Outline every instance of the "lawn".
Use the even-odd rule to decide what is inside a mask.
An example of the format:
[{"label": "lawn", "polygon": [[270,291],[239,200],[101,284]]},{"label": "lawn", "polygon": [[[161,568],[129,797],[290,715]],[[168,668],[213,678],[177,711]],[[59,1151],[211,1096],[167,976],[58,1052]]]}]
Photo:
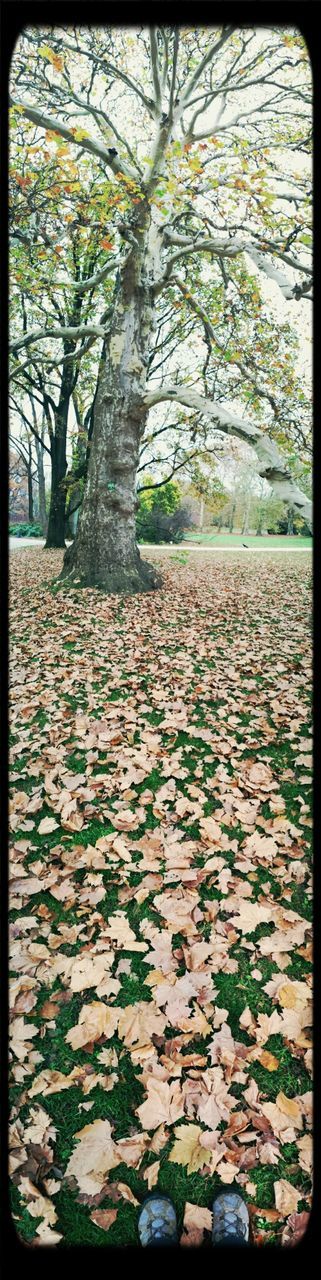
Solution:
[{"label": "lawn", "polygon": [[186,543],[194,543],[200,545],[217,547],[240,547],[245,545],[259,550],[268,548],[273,551],[276,548],[283,548],[285,552],[290,549],[300,550],[308,548],[312,554],[313,544],[312,537],[285,536],[281,535],[259,536],[248,534],[245,535],[224,533],[219,534],[214,532],[208,533],[194,533],[190,534],[186,531],[185,538]]},{"label": "lawn", "polygon": [[74,1244],[137,1245],[137,1217],[143,1196],[156,1185],[173,1196],[184,1243],[193,1243],[193,1232],[183,1227],[185,1203],[209,1208],[222,1184],[240,1191],[249,1204],[254,1242],[263,1246],[295,1239],[306,1224],[311,1201],[311,667],[311,558],[288,550],[286,554],[211,558],[177,549],[167,556],[158,548],[147,553],[162,566],[163,586],[159,593],[126,599],[55,587],[62,553],[23,549],[12,554],[10,574],[11,651],[10,926],[11,956],[11,1172],[13,1221],[22,1240],[56,1244],[59,1250]]}]

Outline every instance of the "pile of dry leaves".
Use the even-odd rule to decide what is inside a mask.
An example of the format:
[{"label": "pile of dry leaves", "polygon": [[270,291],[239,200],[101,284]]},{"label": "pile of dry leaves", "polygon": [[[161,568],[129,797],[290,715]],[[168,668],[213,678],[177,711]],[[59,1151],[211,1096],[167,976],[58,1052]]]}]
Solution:
[{"label": "pile of dry leaves", "polygon": [[[120,601],[94,592],[51,592],[50,582],[60,566],[60,553],[16,551],[11,566],[11,785],[10,921],[11,983],[10,1067],[13,1091],[10,1131],[10,1172],[21,1198],[14,1216],[18,1230],[22,1209],[35,1220],[34,1243],[69,1242],[60,1225],[59,1204],[66,1187],[110,1240],[126,1200],[135,1206],[171,1167],[202,1179],[204,1205],[187,1200],[180,1243],[194,1246],[209,1238],[213,1192],[222,1184],[240,1188],[250,1206],[254,1241],[295,1243],[306,1230],[311,1196],[311,974],[311,945],[309,860],[311,757],[308,697],[310,679],[309,612],[309,556],[208,558],[192,557],[187,567],[164,559],[164,587],[154,595]],[[77,1086],[79,1101],[66,1166],[57,1168],[55,1153],[59,1135],[51,1113],[52,1098]],[[138,1098],[129,1098],[127,1133],[119,1129],[116,1097],[126,1061],[139,1084]],[[272,1199],[260,1201],[260,1170],[273,1165]],[[136,1171],[141,1189],[137,1198],[127,1182],[120,1166]],[[273,1087],[285,1060],[288,1064],[284,1087]]]}]

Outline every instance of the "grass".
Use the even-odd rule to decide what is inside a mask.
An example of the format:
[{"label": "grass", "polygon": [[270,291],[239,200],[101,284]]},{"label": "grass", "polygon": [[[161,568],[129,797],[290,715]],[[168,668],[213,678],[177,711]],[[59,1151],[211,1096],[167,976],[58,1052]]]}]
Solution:
[{"label": "grass", "polygon": [[[105,790],[95,798],[83,828],[73,834],[62,824],[48,793],[43,793],[23,862],[28,877],[40,858],[46,870],[54,865],[52,851],[57,847],[86,849],[114,828],[102,810],[117,814],[116,802],[126,793],[126,768],[136,750],[140,751],[151,731],[160,747],[143,779],[130,783],[127,807],[134,810],[147,789],[154,798],[144,804],[145,816],[130,838],[134,871],[112,864],[98,873],[85,867],[71,872],[74,900],[68,907],[47,889],[27,898],[9,914],[13,925],[34,913],[38,944],[58,936],[59,925],[84,925],[82,940],[60,943],[61,956],[72,957],[98,943],[103,926],[120,907],[119,891],[124,885],[137,890],[144,884],[139,843],[142,834],[176,827],[175,803],[168,799],[163,813],[154,812],[155,800],[166,779],[164,763],[176,780],[176,800],[189,795],[190,784],[203,792],[202,814],[220,820],[222,833],[241,850],[249,832],[238,818],[230,829],[224,809],[224,792],[233,797],[235,786],[242,789],[241,770],[254,757],[270,765],[290,823],[300,824],[306,862],[309,858],[310,831],[303,818],[300,796],[309,804],[310,788],[301,779],[308,769],[297,764],[300,739],[310,728],[305,669],[305,607],[309,557],[276,558],[272,576],[266,567],[254,581],[249,561],[242,557],[209,570],[207,560],[193,568],[185,551],[173,555],[159,605],[152,597],[138,602],[108,601],[83,592],[80,606],[66,594],[55,601],[54,615],[51,593],[31,582],[31,599],[25,600],[15,557],[19,585],[12,632],[18,654],[29,633],[31,688],[44,691],[46,672],[39,641],[39,618],[43,624],[52,658],[52,702],[37,708],[36,700],[21,723],[20,705],[28,707],[28,688],[17,694],[17,712],[12,721],[12,746],[19,745],[22,723],[27,733],[14,760],[12,789],[32,797],[53,762],[47,746],[58,744],[62,767],[75,775],[85,773],[89,758],[85,733],[75,729],[75,716],[85,713],[91,727],[106,718],[112,734],[93,755],[92,778],[106,774]],[[140,1069],[116,1033],[108,1043],[118,1054],[118,1081],[109,1092],[97,1084],[87,1096],[80,1087],[27,1099],[36,1068],[31,1065],[22,1085],[13,1079],[11,1097],[23,1126],[30,1121],[30,1108],[39,1102],[55,1126],[54,1163],[63,1176],[60,1190],[54,1200],[58,1216],[56,1228],[63,1236],[59,1249],[81,1244],[98,1246],[138,1244],[136,1207],[121,1199],[116,1220],[106,1235],[90,1218],[90,1209],[63,1177],[81,1127],[103,1117],[111,1121],[115,1141],[141,1129],[135,1110],[147,1096]],[[37,1004],[26,1017],[40,1030],[32,1045],[43,1055],[36,1072],[48,1068],[68,1073],[76,1064],[98,1067],[102,1043],[75,1052],[65,1038],[84,1005],[98,998],[93,988],[70,994],[67,979],[58,976],[51,987],[38,964]],[[214,970],[215,1008],[226,1009],[229,1028],[237,1041],[249,1046],[255,1042],[239,1024],[246,1006],[255,1017],[274,1008],[263,987],[279,971],[274,959],[260,954],[260,939],[274,932],[269,923],[233,943],[228,953],[237,971]],[[258,1165],[249,1171],[248,1181],[256,1185],[256,1196],[243,1189],[246,1200],[260,1208],[269,1243],[278,1243],[283,1223],[267,1227],[263,1211],[274,1206],[274,1182],[283,1177],[302,1193],[298,1208],[307,1208],[311,1182],[298,1163],[298,1148],[294,1142],[282,1144],[277,1166]],[[312,1083],[302,1055],[279,1034],[270,1036],[264,1047],[277,1058],[277,1069],[271,1073],[255,1059],[249,1071],[263,1098],[274,1102],[281,1091],[290,1099],[309,1092]],[[219,1175],[187,1174],[185,1167],[169,1161],[174,1129],[169,1125],[167,1142],[160,1154],[158,1188],[173,1196],[181,1231],[186,1200],[209,1207],[220,1186]],[[255,865],[251,900],[281,905],[307,920],[312,918],[307,876],[299,883],[283,879],[278,865]],[[131,972],[122,974],[116,1005],[121,1008],[154,998],[145,980],[152,966],[139,953],[118,947],[110,973],[114,977],[120,958],[130,960]],[[198,941],[212,933],[205,903],[217,901],[222,932],[231,914],[225,905],[230,889],[221,890],[212,872],[198,886]],[[148,1188],[143,1173],[156,1157],[147,1151],[139,1169],[123,1164],[111,1171],[102,1209],[114,1205],[109,1193],[119,1181],[126,1183],[141,1202]],[[162,930],[167,924],[153,901],[159,887],[139,902],[134,895],[123,909],[137,939],[149,921]],[[17,1186],[12,1187],[12,1205],[21,1238],[32,1243],[39,1220],[31,1217]],[[177,825],[185,841],[198,841],[193,864],[203,870],[209,851],[200,840],[199,818],[187,813]],[[65,989],[72,998],[60,1005],[51,1028],[41,1012],[46,998]],[[293,949],[285,977],[306,981],[311,965]],[[93,882],[102,884],[105,891],[97,906],[81,905],[79,896]],[[188,707],[187,727],[165,724],[172,707]],[[260,804],[256,828],[261,835],[273,814],[268,798]],[[187,938],[178,931],[172,938],[178,977],[186,971],[179,953]],[[38,835],[39,822],[54,812],[59,827],[49,836]],[[209,1039],[196,1035],[186,1049],[208,1054]],[[233,874],[235,849],[215,849]],[[231,1082],[230,1091],[242,1109],[244,1084]],[[253,979],[254,960],[244,941],[252,943],[262,978]],[[126,714],[134,708],[136,716],[128,743]],[[26,839],[23,811],[14,842]],[[292,719],[300,721],[291,741],[285,736]],[[67,686],[80,657],[83,661],[76,682]],[[280,845],[285,871],[292,853]],[[160,687],[165,695],[164,706],[158,707],[156,694]],[[165,1043],[179,1032],[166,1025]],[[84,1100],[93,1104],[88,1113],[80,1109]],[[185,1115],[177,1125],[198,1120]],[[223,765],[225,784],[216,781]],[[49,925],[41,913],[45,907],[50,913]],[[161,877],[166,864],[160,859]]]},{"label": "grass", "polygon": [[226,547],[242,547],[244,543],[258,550],[268,548],[273,551],[276,548],[283,548],[283,551],[303,549],[313,550],[313,541],[312,537],[306,537],[286,535],[276,535],[258,536],[250,534],[226,533],[219,534],[214,533],[186,533],[184,540],[189,543],[201,546]]}]

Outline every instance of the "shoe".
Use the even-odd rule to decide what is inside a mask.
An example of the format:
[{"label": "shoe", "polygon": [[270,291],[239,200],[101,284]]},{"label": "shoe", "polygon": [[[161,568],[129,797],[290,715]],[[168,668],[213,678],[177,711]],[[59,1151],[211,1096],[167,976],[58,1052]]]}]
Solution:
[{"label": "shoe", "polygon": [[213,1202],[213,1211],[212,1245],[239,1245],[243,1246],[249,1244],[250,1222],[247,1206],[239,1194],[231,1192],[221,1193]]},{"label": "shoe", "polygon": [[178,1244],[176,1215],[174,1206],[169,1197],[159,1192],[151,1192],[144,1200],[138,1219],[138,1231],[140,1242],[143,1247],[173,1245]]}]

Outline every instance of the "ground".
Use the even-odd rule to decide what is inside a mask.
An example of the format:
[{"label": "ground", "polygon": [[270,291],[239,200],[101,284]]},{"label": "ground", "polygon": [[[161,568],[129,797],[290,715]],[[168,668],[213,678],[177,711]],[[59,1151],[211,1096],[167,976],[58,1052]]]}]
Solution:
[{"label": "ground", "polygon": [[177,548],[149,550],[148,557],[161,566],[164,586],[152,595],[129,598],[106,597],[100,592],[56,588],[63,553],[32,548],[13,553],[10,572],[11,646],[11,1044],[11,1161],[13,1222],[21,1238],[37,1243],[112,1245],[137,1244],[138,1206],[150,1186],[173,1194],[184,1245],[209,1241],[210,1205],[222,1184],[241,1191],[249,1206],[254,1240],[259,1244],[295,1242],[306,1227],[311,1200],[311,962],[310,811],[311,761],[310,552],[203,554]]}]

